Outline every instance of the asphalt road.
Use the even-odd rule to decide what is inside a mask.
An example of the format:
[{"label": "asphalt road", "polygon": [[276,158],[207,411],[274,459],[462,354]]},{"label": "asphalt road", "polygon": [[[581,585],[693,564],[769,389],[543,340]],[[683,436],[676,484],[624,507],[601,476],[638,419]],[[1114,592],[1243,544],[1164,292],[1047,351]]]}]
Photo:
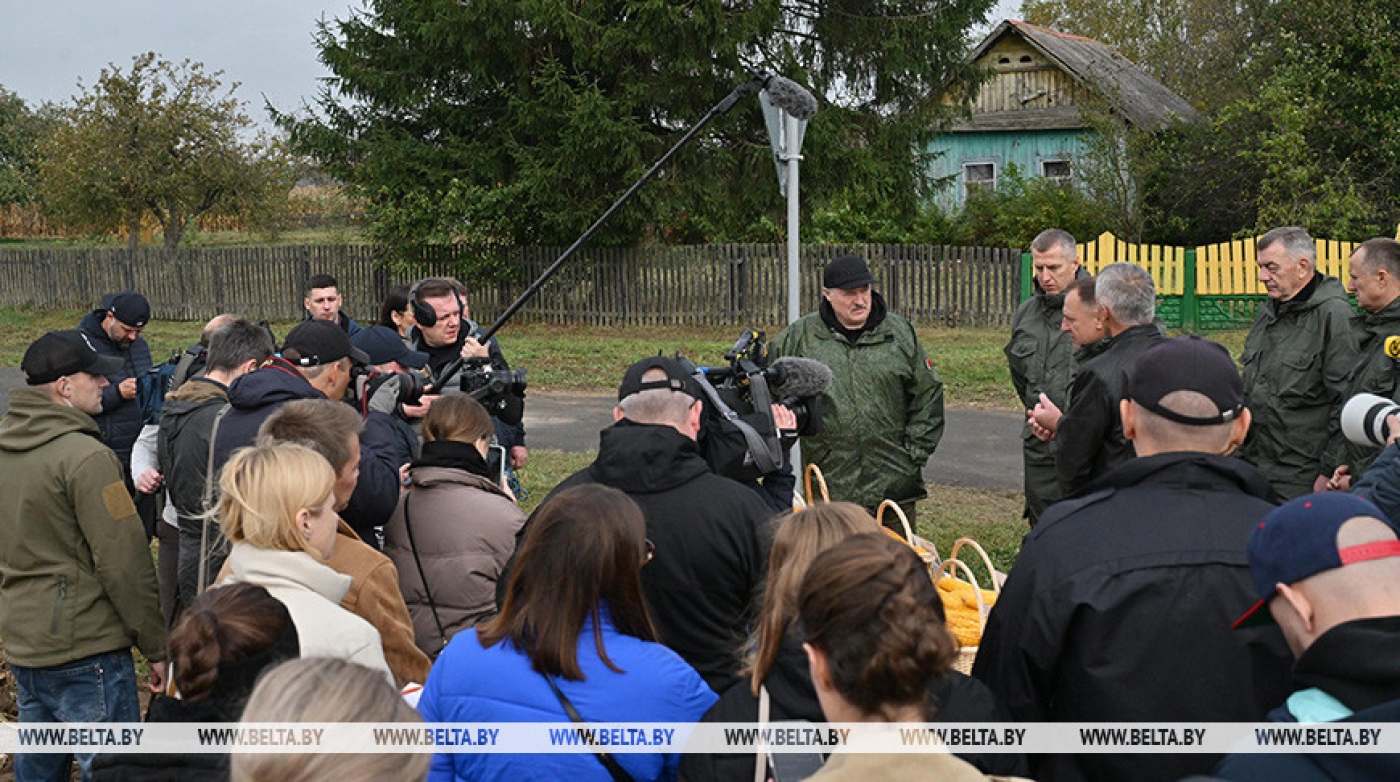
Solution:
[{"label": "asphalt road", "polygon": [[[1014,490],[1022,489],[1022,467],[1020,441],[1021,416],[1014,412],[953,409],[947,411],[947,422],[942,442],[924,469],[926,482],[945,485]],[[577,452],[596,450],[598,431],[611,424],[615,397],[553,394],[531,392],[528,398],[525,420],[530,447]],[[0,368],[0,415],[9,409],[9,389],[25,385],[22,372],[12,368]]]}]

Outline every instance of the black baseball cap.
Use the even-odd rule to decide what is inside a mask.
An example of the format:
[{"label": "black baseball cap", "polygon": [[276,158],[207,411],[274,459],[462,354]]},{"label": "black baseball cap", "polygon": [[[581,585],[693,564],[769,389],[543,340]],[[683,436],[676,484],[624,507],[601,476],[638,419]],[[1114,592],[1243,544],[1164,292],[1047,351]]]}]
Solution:
[{"label": "black baseball cap", "polygon": [[[1242,380],[1234,361],[1222,345],[1194,336],[1182,336],[1158,341],[1140,354],[1129,378],[1127,398],[1149,411],[1176,423],[1191,426],[1204,426],[1230,422],[1238,418],[1245,408]],[[1176,391],[1193,391],[1206,396],[1218,410],[1216,414],[1200,417],[1183,415],[1166,408],[1160,403],[1163,398]]]},{"label": "black baseball cap", "polygon": [[837,257],[826,266],[823,273],[823,287],[829,289],[843,289],[848,290],[874,284],[874,279],[865,260],[857,255],[848,254]]},{"label": "black baseball cap", "polygon": [[[702,392],[695,381],[678,360],[662,356],[654,356],[636,362],[627,369],[619,389],[618,400],[646,390],[665,389],[684,393],[696,399],[703,399]],[[667,378],[643,382],[644,373],[654,369],[659,369],[665,372]]]},{"label": "black baseball cap", "polygon": [[391,328],[379,325],[368,328],[364,328],[351,337],[352,345],[367,354],[370,364],[379,365],[393,361],[415,369],[422,369],[428,362],[428,354],[410,349],[399,335]]},{"label": "black baseball cap", "polygon": [[85,335],[77,331],[71,330],[46,333],[28,347],[23,357],[21,367],[26,375],[28,385],[34,386],[50,383],[62,377],[79,372],[86,372],[98,375],[110,375],[122,371],[126,362],[120,357],[100,354]]},{"label": "black baseball cap", "polygon": [[151,309],[148,301],[142,294],[130,291],[123,291],[104,298],[104,306],[119,322],[131,328],[144,328],[150,319]]},{"label": "black baseball cap", "polygon": [[312,319],[303,322],[287,333],[281,354],[284,359],[297,366],[308,367],[331,363],[347,357],[357,364],[370,364],[369,356],[363,351],[354,347],[343,329],[336,323]]}]

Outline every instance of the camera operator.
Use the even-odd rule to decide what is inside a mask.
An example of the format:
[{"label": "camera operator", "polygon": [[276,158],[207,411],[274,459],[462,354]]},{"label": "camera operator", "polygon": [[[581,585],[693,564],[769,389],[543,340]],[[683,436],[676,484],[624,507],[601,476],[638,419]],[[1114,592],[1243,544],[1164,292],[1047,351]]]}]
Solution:
[{"label": "camera operator", "polygon": [[[467,363],[457,364],[458,370],[449,370],[458,360],[482,359],[491,370],[507,371],[511,368],[494,337],[483,346],[477,339],[483,332],[480,326],[470,319],[464,286],[457,280],[443,277],[430,277],[418,282],[410,292],[410,303],[416,324],[409,334],[409,345],[428,355],[429,380],[434,393],[449,393],[460,384],[461,369],[468,369]],[[482,400],[494,422],[498,444],[507,449],[510,468],[515,469],[525,466],[527,455],[523,422],[524,395],[512,389],[489,400]]]},{"label": "camera operator", "polygon": [[[253,444],[259,426],[286,402],[296,399],[327,399],[343,401],[355,367],[368,366],[368,356],[353,346],[343,330],[330,321],[306,320],[288,333],[280,355],[267,360],[257,369],[238,378],[228,387],[229,412],[223,417],[214,436],[213,462],[217,472],[236,449]],[[377,549],[381,546],[377,532],[390,517],[397,502],[400,484],[400,467],[412,459],[401,452],[387,416],[373,412],[365,418],[365,428],[360,434],[359,475],[349,502],[340,515],[364,541]],[[216,572],[222,561],[212,563]]]},{"label": "camera operator", "polygon": [[[1386,352],[1386,343],[1390,338],[1400,336],[1400,242],[1386,238],[1373,238],[1359,245],[1350,256],[1348,288],[1355,296],[1360,312],[1353,316],[1351,322],[1352,332],[1359,346],[1357,357],[1350,370],[1348,383],[1343,398],[1348,400],[1362,393],[1373,394],[1393,400],[1400,399],[1400,364]],[[1344,452],[1345,462],[1334,470],[1326,488],[1333,490],[1345,490],[1353,480],[1364,472],[1381,451],[1372,444],[1349,442]]]},{"label": "camera operator", "polygon": [[424,381],[413,371],[425,369],[428,359],[427,354],[409,348],[391,327],[375,326],[360,330],[351,340],[352,344],[367,355],[372,372],[364,378],[363,387],[355,390],[358,405],[365,416],[375,411],[389,416],[403,448],[416,460],[420,450],[418,435],[407,419],[422,419],[437,395],[423,395]]}]

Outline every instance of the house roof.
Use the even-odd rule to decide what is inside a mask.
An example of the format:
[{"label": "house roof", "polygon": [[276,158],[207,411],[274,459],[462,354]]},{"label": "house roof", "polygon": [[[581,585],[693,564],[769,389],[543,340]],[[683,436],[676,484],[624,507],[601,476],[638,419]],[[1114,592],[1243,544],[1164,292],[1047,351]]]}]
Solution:
[{"label": "house roof", "polygon": [[1160,129],[1175,120],[1197,120],[1201,116],[1190,104],[1110,46],[1089,38],[1072,35],[1016,20],[1004,20],[971,52],[970,59],[975,62],[988,52],[998,41],[1009,35],[1018,35],[1054,64],[1095,94],[1105,99],[1133,125],[1145,129]]}]

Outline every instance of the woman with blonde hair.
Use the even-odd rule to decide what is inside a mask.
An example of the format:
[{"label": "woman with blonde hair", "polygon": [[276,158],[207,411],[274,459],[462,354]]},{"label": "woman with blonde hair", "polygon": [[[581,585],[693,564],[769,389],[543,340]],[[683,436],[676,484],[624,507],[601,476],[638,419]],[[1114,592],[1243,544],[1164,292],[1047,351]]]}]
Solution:
[{"label": "woman with blonde hair", "polygon": [[332,494],[336,475],[325,458],[305,446],[289,443],[275,443],[238,450],[223,468],[220,480],[219,520],[224,534],[233,545],[228,560],[229,582],[259,584],[286,607],[296,628],[302,657],[324,656],[346,659],[380,671],[392,682],[378,633],[369,623],[339,606],[353,580],[323,564],[336,545],[338,519]]},{"label": "woman with blonde hair", "polygon": [[[641,510],[624,492],[594,483],[561,491],[539,508],[528,527],[516,565],[509,575],[502,612],[487,622],[458,634],[439,658],[425,685],[418,708],[427,722],[627,722],[644,723],[695,722],[716,697],[693,667],[659,643],[641,592],[640,569],[651,557]],[[560,779],[578,782],[628,778],[641,781],[674,778],[679,752],[608,753],[600,748],[595,754],[439,754],[433,758],[432,780]]]},{"label": "woman with blonde hair", "polygon": [[[742,681],[725,691],[716,705],[704,716],[704,722],[739,723],[791,721],[821,722],[825,720],[810,673],[802,636],[797,627],[799,590],[803,579],[818,555],[852,536],[881,532],[879,524],[861,506],[845,502],[817,503],[780,519],[774,535],[761,611],[754,634],[747,646]],[[985,685],[954,670],[932,681],[927,719],[978,722],[1006,721],[1006,715]],[[768,763],[766,758],[757,755],[688,753],[682,758],[681,773],[688,782],[755,778],[756,765]],[[995,773],[1024,773],[1025,757],[1012,753],[962,754],[979,767]],[[936,606],[939,624],[943,622],[940,604]]]},{"label": "woman with blonde hair", "polygon": [[414,624],[415,642],[423,652],[434,658],[455,634],[496,614],[497,583],[516,546],[516,536],[527,518],[487,468],[487,446],[494,431],[494,423],[482,405],[466,394],[440,397],[429,409],[422,426],[424,441],[421,456],[409,466],[410,487],[400,498],[394,513],[384,530],[384,551],[398,570],[399,585]]},{"label": "woman with blonde hair", "polygon": [[[378,672],[341,659],[319,658],[288,661],[270,670],[258,682],[242,715],[242,723],[335,723],[340,722],[421,723],[419,715]],[[231,768],[233,782],[317,782],[330,779],[339,782],[377,782],[381,780],[423,781],[427,773],[431,757],[428,753],[339,754],[304,752],[293,754],[233,754]]]}]

